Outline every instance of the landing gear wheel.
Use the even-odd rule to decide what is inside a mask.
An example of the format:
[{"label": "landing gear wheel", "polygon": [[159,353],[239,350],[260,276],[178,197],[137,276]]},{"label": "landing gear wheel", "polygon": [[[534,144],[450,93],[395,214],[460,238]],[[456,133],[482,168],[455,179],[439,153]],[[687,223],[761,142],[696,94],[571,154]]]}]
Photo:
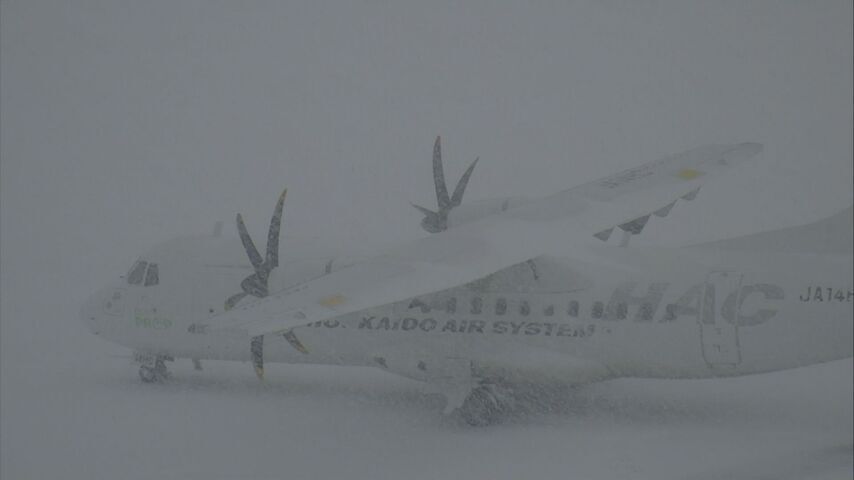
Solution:
[{"label": "landing gear wheel", "polygon": [[146,383],[153,383],[161,381],[162,379],[158,374],[156,370],[152,367],[147,365],[141,365],[139,369],[139,376],[142,381]]},{"label": "landing gear wheel", "polygon": [[513,407],[514,403],[509,391],[496,384],[488,383],[479,386],[472,391],[458,410],[460,418],[467,424],[471,426],[487,426],[501,422]]},{"label": "landing gear wheel", "polygon": [[160,383],[169,377],[169,373],[165,364],[166,357],[156,357],[153,362],[149,361],[141,364],[139,368],[139,375],[141,380],[146,383]]}]

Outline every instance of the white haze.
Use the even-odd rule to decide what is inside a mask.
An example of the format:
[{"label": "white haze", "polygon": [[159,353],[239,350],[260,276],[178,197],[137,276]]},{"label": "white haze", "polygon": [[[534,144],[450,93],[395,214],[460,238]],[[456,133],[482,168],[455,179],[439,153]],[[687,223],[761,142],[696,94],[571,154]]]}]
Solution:
[{"label": "white haze", "polygon": [[469,201],[493,196],[545,194],[701,144],[756,141],[766,145],[759,161],[705,188],[696,201],[652,222],[637,243],[676,245],[802,223],[836,212],[852,203],[852,6],[850,1],[713,1],[467,2],[401,2],[59,1],[5,0],[0,5],[0,371],[0,477],[84,479],[357,478],[850,478],[852,467],[852,364],[849,360],[773,374],[709,381],[617,380],[569,394],[563,406],[483,430],[460,429],[441,418],[441,399],[422,395],[419,385],[370,370],[269,365],[267,387],[258,385],[248,365],[211,362],[200,374],[181,361],[168,385],[140,385],[123,349],[86,333],[76,314],[87,294],[123,273],[139,253],[172,236],[208,232],[219,219],[232,231],[235,212],[243,212],[258,239],[282,187],[290,188],[283,227],[288,235],[317,236],[343,247],[399,241],[421,235],[418,213],[407,203],[434,204],[429,152],[435,135],[442,134],[447,174],[454,180],[476,156],[482,157],[466,195]]}]

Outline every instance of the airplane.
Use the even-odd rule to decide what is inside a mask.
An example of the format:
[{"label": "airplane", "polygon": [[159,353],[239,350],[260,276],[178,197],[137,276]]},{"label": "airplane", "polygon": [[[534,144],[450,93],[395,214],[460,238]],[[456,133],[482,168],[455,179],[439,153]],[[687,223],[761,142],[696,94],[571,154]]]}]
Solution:
[{"label": "airplane", "polygon": [[125,276],[87,298],[80,317],[93,333],[134,350],[143,382],[159,382],[170,376],[164,362],[186,357],[200,370],[202,360],[250,361],[261,380],[267,362],[370,366],[423,382],[446,397],[444,413],[457,415],[469,425],[488,425],[501,420],[513,408],[517,392],[536,385],[572,385],[623,377],[666,378],[707,378],[756,374],[852,357],[852,271],[852,208],[810,224],[683,247],[631,247],[627,240],[643,232],[652,217],[666,217],[680,200],[693,201],[701,186],[755,157],[763,147],[755,143],[704,146],[539,198],[498,198],[465,204],[461,201],[477,160],[469,166],[451,194],[445,182],[439,136],[432,151],[437,210],[414,205],[424,216],[421,225],[431,235],[397,244],[375,255],[354,256],[286,239],[286,252],[279,256],[279,240],[286,189],[275,204],[263,256],[254,243],[240,214],[236,218],[238,238],[224,238],[220,222],[212,235],[179,238],[159,244],[136,261]]}]

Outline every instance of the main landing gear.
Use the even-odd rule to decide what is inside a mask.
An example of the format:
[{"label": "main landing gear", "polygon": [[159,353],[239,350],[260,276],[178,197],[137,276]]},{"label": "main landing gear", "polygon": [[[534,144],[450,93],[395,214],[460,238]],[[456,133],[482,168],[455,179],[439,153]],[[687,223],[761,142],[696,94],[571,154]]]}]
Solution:
[{"label": "main landing gear", "polygon": [[165,361],[174,361],[173,357],[161,356],[137,355],[137,360],[140,364],[139,371],[139,375],[141,380],[146,383],[159,383],[164,381],[171,375],[166,368]]},{"label": "main landing gear", "polygon": [[499,423],[505,419],[517,405],[510,388],[504,385],[493,382],[484,381],[472,390],[457,410],[457,414],[462,421],[471,426],[487,426]]}]

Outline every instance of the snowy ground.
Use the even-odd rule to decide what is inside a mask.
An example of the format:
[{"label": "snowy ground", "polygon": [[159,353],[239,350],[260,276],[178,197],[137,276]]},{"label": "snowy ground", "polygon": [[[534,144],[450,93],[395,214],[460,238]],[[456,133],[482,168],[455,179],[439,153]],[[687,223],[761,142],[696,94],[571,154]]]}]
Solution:
[{"label": "snowy ground", "polygon": [[126,479],[415,478],[719,479],[848,479],[852,473],[852,360],[848,360],[772,374],[711,381],[620,380],[586,387],[569,396],[558,411],[530,414],[494,428],[467,429],[441,417],[442,399],[422,393],[420,385],[366,369],[269,365],[267,385],[258,384],[248,364],[209,362],[197,373],[186,359],[171,366],[175,376],[166,385],[142,385],[124,350],[87,334],[74,318],[41,330],[5,318],[2,381],[2,479]]}]

